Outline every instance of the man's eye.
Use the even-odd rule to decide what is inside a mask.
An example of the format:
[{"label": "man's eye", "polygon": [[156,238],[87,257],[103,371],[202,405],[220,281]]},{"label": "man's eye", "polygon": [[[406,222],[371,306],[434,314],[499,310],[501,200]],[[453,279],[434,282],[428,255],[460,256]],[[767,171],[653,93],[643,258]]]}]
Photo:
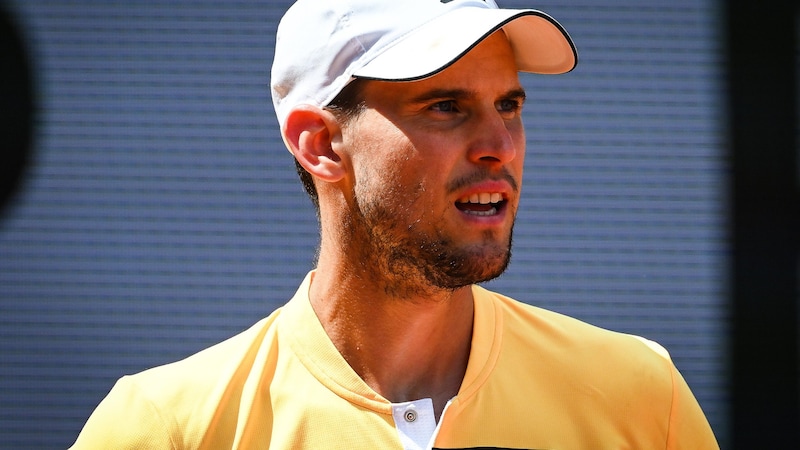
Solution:
[{"label": "man's eye", "polygon": [[436,103],[432,105],[431,109],[442,112],[456,112],[457,108],[455,102],[451,100],[441,101]]},{"label": "man's eye", "polygon": [[503,100],[499,102],[498,107],[498,111],[511,112],[515,112],[519,110],[522,104],[517,100],[507,99],[509,100]]}]

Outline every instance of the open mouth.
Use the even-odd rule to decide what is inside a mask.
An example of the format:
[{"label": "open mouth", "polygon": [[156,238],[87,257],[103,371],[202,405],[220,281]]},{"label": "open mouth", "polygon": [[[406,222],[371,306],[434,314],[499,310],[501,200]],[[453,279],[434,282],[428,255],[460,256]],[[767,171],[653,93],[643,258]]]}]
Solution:
[{"label": "open mouth", "polygon": [[485,193],[473,194],[467,197],[463,197],[456,201],[455,206],[461,211],[468,214],[478,216],[489,216],[497,214],[504,207],[507,202],[500,193],[493,193],[483,192]]}]

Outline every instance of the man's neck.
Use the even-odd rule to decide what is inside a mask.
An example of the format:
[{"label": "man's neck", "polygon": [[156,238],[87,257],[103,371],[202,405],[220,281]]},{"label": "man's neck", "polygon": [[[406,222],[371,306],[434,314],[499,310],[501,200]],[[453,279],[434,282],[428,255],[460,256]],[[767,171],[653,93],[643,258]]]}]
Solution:
[{"label": "man's neck", "polygon": [[473,302],[471,286],[452,291],[440,291],[431,296],[401,299],[388,296],[380,284],[350,273],[341,273],[321,262],[312,282],[310,293],[312,305],[329,337],[345,359],[360,377],[374,390],[392,402],[399,402],[431,398],[438,419],[447,401],[457,394],[465,373],[470,351],[473,317]]}]

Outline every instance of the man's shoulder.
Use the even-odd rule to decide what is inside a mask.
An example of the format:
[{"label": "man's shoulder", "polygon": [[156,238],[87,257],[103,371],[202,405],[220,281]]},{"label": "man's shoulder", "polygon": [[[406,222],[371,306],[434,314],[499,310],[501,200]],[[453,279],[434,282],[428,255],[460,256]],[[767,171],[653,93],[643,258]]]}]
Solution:
[{"label": "man's shoulder", "polygon": [[[669,353],[659,344],[643,337],[604,328],[564,314],[522,302],[507,296],[478,287],[476,292],[480,300],[491,301],[502,316],[504,347],[524,347],[527,351],[542,348],[557,349],[564,354],[572,355],[572,359],[582,355],[591,360],[598,354],[606,361],[619,359],[621,363],[637,363],[652,365],[661,370],[672,364],[664,365],[665,360],[670,361]],[[638,358],[630,358],[633,354]]]},{"label": "man's shoulder", "polygon": [[[247,329],[233,336],[189,356],[184,359],[148,369],[128,377],[148,391],[161,389],[174,390],[174,386],[183,386],[189,389],[196,388],[198,384],[213,383],[221,378],[234,376],[236,371],[251,364],[257,358],[259,353],[267,352],[274,343],[272,336],[275,331],[275,322],[281,311],[280,308]],[[169,394],[166,392],[151,392],[158,398]]]},{"label": "man's shoulder", "polygon": [[241,333],[179,361],[151,368],[135,374],[122,377],[88,420],[74,448],[134,448],[196,448],[202,440],[208,438],[210,424],[215,423],[213,436],[229,437],[235,427],[225,422],[233,417],[245,385],[261,376],[265,360],[275,357],[277,351],[274,337],[275,321],[280,313],[279,309]]},{"label": "man's shoulder", "polygon": [[[481,339],[473,340],[473,349],[491,346],[494,356],[486,359],[492,370],[473,370],[475,385],[459,400],[460,417],[464,423],[461,429],[476,430],[475,439],[485,439],[487,429],[503,430],[497,441],[513,441],[518,448],[535,441],[533,448],[543,447],[539,442],[550,442],[549,447],[594,448],[600,443],[616,447],[646,448],[663,447],[669,439],[685,439],[691,448],[714,448],[712,435],[697,403],[663,347],[642,337],[605,329],[562,314],[526,304],[503,295],[476,288],[476,329],[482,332]],[[508,433],[514,423],[524,424],[537,423],[536,427],[521,427],[518,435]]]},{"label": "man's shoulder", "polygon": [[[606,397],[638,405],[643,408],[668,405],[674,389],[674,365],[667,351],[657,343],[642,337],[603,328],[560,313],[523,303],[502,295],[485,290],[486,300],[493,302],[500,318],[496,321],[501,328],[501,347],[494,373],[495,382],[514,385],[517,392],[531,389],[542,395],[536,386],[548,386],[554,390],[568,392],[576,389],[591,392],[596,388],[605,393]],[[521,385],[511,381],[520,379],[539,380],[529,385]],[[587,394],[586,402],[596,402],[599,406],[605,401]]]}]

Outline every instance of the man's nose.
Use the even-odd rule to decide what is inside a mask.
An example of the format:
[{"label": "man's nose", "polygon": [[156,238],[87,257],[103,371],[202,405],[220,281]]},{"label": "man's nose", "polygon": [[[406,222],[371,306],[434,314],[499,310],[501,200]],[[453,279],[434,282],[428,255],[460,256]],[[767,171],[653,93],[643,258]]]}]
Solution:
[{"label": "man's nose", "polygon": [[483,114],[471,125],[472,129],[471,134],[472,138],[469,150],[469,159],[476,163],[484,163],[505,164],[513,160],[521,149],[517,149],[517,142],[513,133],[522,133],[521,124],[504,119],[497,111],[492,112]]}]

